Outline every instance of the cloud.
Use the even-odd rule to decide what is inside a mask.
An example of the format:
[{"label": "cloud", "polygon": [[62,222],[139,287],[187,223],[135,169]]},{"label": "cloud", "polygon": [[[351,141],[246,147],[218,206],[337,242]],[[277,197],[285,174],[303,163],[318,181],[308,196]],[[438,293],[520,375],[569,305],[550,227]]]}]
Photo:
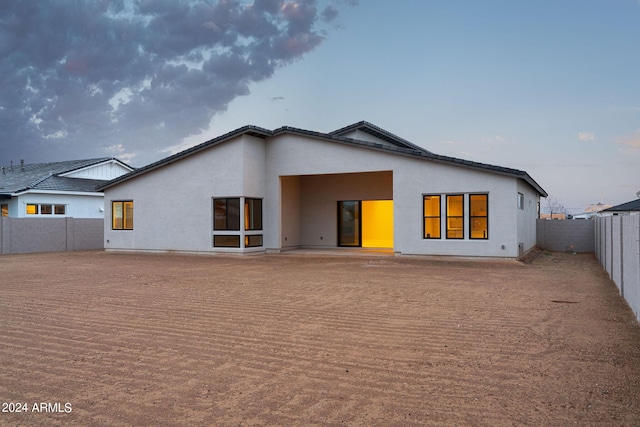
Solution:
[{"label": "cloud", "polygon": [[3,137],[0,143],[0,164],[19,157],[31,162],[111,155],[114,147],[122,146],[128,157],[147,162],[157,160],[158,153],[207,128],[215,115],[223,113],[235,98],[248,95],[250,85],[270,78],[278,69],[302,58],[323,42],[327,34],[321,23],[336,20],[339,6],[355,2],[335,2],[319,11],[315,0],[257,0],[247,4],[245,0],[173,1],[61,1],[51,2],[0,2],[0,115]]},{"label": "cloud", "polygon": [[636,154],[640,152],[640,129],[639,129],[631,135],[620,139],[616,142],[624,152],[629,153]]},{"label": "cloud", "polygon": [[594,133],[590,132],[579,132],[578,135],[578,139],[582,141],[592,141],[596,138],[595,137]]},{"label": "cloud", "polygon": [[500,135],[495,135],[491,136],[480,137],[480,142],[486,144],[491,145],[503,143],[508,142],[506,138],[504,136]]}]

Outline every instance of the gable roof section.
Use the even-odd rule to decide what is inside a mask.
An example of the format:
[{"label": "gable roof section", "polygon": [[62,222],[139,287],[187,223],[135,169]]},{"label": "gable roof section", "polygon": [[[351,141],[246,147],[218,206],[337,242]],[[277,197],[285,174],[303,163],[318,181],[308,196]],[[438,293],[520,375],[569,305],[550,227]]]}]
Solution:
[{"label": "gable roof section", "polygon": [[130,169],[132,169],[127,165],[114,158],[97,158],[93,159],[75,160],[56,162],[31,164],[4,166],[0,174],[0,195],[9,196],[31,190],[66,191],[79,192],[95,192],[98,185],[104,183],[104,180],[69,178],[60,176],[74,171],[107,162],[115,161]]},{"label": "gable roof section", "polygon": [[640,198],[635,200],[634,200],[609,208],[603,210],[600,212],[610,212],[633,211],[640,211]]},{"label": "gable roof section", "polygon": [[247,125],[197,145],[175,154],[137,169],[129,173],[116,178],[97,187],[97,191],[102,191],[107,188],[115,185],[164,166],[174,163],[182,159],[239,136],[243,135],[247,135],[265,139],[274,133],[266,129],[251,125]]},{"label": "gable roof section", "polygon": [[[533,187],[544,198],[548,194],[525,171],[438,155],[408,142],[366,122],[360,122],[330,133],[324,133],[285,126],[272,131],[251,125],[245,126],[213,139],[123,175],[97,187],[98,192],[174,162],[239,136],[248,135],[264,139],[284,134],[292,134],[369,149],[377,150],[398,155],[403,155],[435,162],[459,166],[518,178],[523,180]],[[397,142],[391,145],[355,139],[342,136],[356,130],[363,130],[367,128],[367,133],[372,132],[378,133]],[[384,142],[389,142],[386,138]]]},{"label": "gable roof section", "polygon": [[370,123],[365,121],[360,121],[360,122],[350,125],[329,133],[329,135],[336,136],[345,136],[354,131],[360,131],[375,137],[389,143],[402,148],[407,148],[419,151],[422,151],[430,153],[429,151],[385,130]]}]

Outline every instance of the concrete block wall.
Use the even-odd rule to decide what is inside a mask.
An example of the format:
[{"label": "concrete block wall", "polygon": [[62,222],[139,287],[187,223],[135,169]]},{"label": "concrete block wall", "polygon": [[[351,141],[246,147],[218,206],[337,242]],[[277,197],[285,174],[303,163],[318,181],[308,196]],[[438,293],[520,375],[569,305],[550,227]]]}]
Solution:
[{"label": "concrete block wall", "polygon": [[618,288],[622,297],[626,300],[636,317],[640,322],[640,215],[622,215],[616,216],[600,217],[596,219],[596,256]]},{"label": "concrete block wall", "polygon": [[537,219],[536,230],[537,246],[546,250],[563,252],[568,251],[580,253],[587,253],[595,251],[595,223],[593,219],[557,220]]},{"label": "concrete block wall", "polygon": [[74,218],[12,218],[2,217],[0,221],[0,254],[11,254],[84,250],[99,250],[104,248],[103,238],[104,232],[104,219]]}]

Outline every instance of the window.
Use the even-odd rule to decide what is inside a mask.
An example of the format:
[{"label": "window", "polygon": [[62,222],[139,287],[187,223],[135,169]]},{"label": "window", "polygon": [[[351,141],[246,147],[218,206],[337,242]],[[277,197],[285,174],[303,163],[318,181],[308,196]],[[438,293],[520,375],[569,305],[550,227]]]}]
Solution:
[{"label": "window", "polygon": [[214,247],[231,247],[240,248],[240,235],[214,235],[213,241]]},{"label": "window", "polygon": [[424,195],[423,200],[424,231],[423,236],[426,239],[441,239],[441,197],[438,195]]},{"label": "window", "polygon": [[446,195],[447,211],[447,222],[446,239],[464,239],[464,195]]},{"label": "window", "polygon": [[469,196],[470,211],[469,216],[470,214],[470,239],[488,239],[488,194],[483,194],[479,195],[473,194]]},{"label": "window", "polygon": [[255,247],[262,246],[263,244],[263,236],[261,235],[246,235],[245,238],[245,247]]},{"label": "window", "polygon": [[225,198],[223,199],[214,199],[214,230],[240,230],[240,198]]},{"label": "window", "polygon": [[[26,204],[26,215],[65,215],[66,211],[66,205],[37,204]],[[8,215],[8,206],[7,208],[7,217]]]},{"label": "window", "polygon": [[244,205],[245,224],[244,225],[245,230],[262,230],[262,199],[257,199],[245,198]]},{"label": "window", "polygon": [[4,217],[8,217],[9,215],[9,211],[8,204],[3,204],[0,206],[1,208],[1,216]]},{"label": "window", "polygon": [[233,198],[213,198],[213,246],[227,248],[245,248],[263,246],[263,234],[250,234],[246,232],[255,232],[263,229],[263,218],[262,199],[254,198],[237,197]]},{"label": "window", "polygon": [[112,230],[133,230],[133,201],[112,201]]},{"label": "window", "polygon": [[518,209],[524,209],[524,196],[522,193],[518,193],[517,200],[517,205]]}]

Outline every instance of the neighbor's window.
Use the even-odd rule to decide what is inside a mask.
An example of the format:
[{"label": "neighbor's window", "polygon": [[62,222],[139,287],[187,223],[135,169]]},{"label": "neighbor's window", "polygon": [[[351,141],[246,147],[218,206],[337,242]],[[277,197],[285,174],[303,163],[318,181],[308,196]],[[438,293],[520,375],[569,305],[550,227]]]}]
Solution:
[{"label": "neighbor's window", "polygon": [[423,237],[426,239],[441,239],[441,196],[437,195],[424,195],[423,198],[424,233]]},{"label": "neighbor's window", "polygon": [[54,205],[54,214],[57,215],[65,215],[66,211],[66,206],[64,205]]},{"label": "neighbor's window", "polygon": [[240,198],[223,198],[221,199],[214,199],[214,230],[240,230]]},{"label": "neighbor's window", "polygon": [[8,217],[9,215],[9,211],[8,204],[2,204],[1,207],[1,216],[4,217]]},{"label": "neighbor's window", "polygon": [[518,193],[517,200],[517,205],[518,209],[524,209],[524,196],[522,193]]},{"label": "neighbor's window", "polygon": [[446,239],[464,239],[464,195],[446,195],[447,211],[447,222]]},{"label": "neighbor's window", "polygon": [[133,201],[112,201],[112,230],[133,230]]},{"label": "neighbor's window", "polygon": [[244,225],[245,230],[262,230],[262,199],[245,198],[244,205],[245,227]]},{"label": "neighbor's window", "polygon": [[26,211],[27,215],[35,215],[39,214],[39,205],[37,204],[27,204],[26,207]]},{"label": "neighbor's window", "polygon": [[52,206],[53,205],[46,205],[42,204],[41,206],[40,204],[40,213],[43,215],[50,215],[53,213]]},{"label": "neighbor's window", "polygon": [[474,194],[469,195],[470,213],[470,239],[488,239],[488,194],[482,194],[480,195]]}]

